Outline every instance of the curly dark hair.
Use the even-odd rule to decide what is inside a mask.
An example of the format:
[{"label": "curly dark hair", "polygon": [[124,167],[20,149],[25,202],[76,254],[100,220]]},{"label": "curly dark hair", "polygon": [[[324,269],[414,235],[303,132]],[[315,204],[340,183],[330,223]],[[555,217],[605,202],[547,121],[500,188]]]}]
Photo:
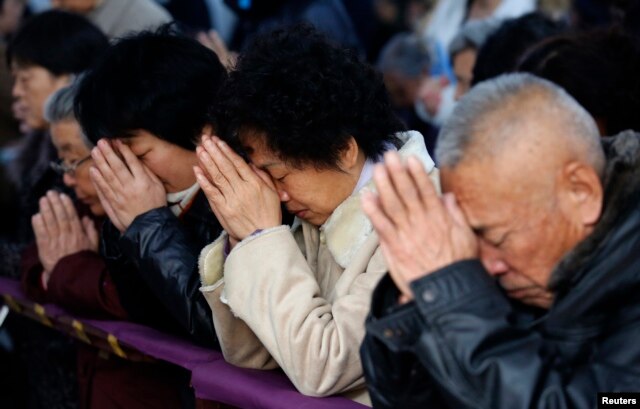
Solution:
[{"label": "curly dark hair", "polygon": [[319,168],[332,168],[337,166],[341,151],[348,145],[351,135],[367,158],[377,159],[384,151],[387,144],[399,145],[395,133],[405,129],[393,111],[380,74],[351,51],[333,44],[310,25],[296,25],[288,28],[276,30],[260,38],[241,56],[222,93],[216,115],[218,119],[220,136],[236,148],[241,146],[240,135],[247,131],[264,137],[266,146],[293,167],[310,164]]}]

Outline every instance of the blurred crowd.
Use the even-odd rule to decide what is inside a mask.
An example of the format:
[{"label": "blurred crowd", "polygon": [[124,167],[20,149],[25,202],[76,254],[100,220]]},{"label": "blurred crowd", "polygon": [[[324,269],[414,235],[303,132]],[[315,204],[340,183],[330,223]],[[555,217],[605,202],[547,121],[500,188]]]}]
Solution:
[{"label": "blurred crowd", "polygon": [[[1,0],[0,17],[0,275],[18,280],[33,301],[54,303],[82,317],[138,322],[222,352],[227,361],[242,368],[281,369],[301,393],[313,396],[343,395],[369,406],[384,408],[467,408],[594,407],[598,392],[640,392],[640,350],[634,341],[640,327],[640,208],[640,1],[629,0]],[[50,328],[12,314],[0,326],[0,408],[191,408],[195,402],[187,371],[161,362],[131,362],[72,340]]]}]

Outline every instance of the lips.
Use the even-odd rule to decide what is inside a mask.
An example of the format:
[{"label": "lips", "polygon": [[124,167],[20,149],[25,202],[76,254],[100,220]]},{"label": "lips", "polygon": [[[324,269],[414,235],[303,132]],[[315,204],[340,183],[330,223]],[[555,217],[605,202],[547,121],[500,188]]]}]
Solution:
[{"label": "lips", "polygon": [[299,218],[303,218],[306,213],[308,209],[299,209],[295,210],[291,209],[287,209],[289,213],[293,214],[297,217]]}]

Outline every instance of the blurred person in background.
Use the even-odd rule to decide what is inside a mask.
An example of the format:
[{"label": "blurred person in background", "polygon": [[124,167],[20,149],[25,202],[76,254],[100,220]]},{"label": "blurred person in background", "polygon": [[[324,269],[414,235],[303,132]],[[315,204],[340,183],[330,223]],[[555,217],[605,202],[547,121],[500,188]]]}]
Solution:
[{"label": "blurred person in background", "polygon": [[466,22],[490,18],[499,19],[514,18],[535,10],[536,4],[535,0],[439,0],[422,34],[431,54],[432,63],[430,77],[423,83],[421,93],[423,102],[418,110],[425,120],[430,120],[435,126],[441,126],[451,113],[455,104],[456,80],[449,52],[451,43]]},{"label": "blurred person in background", "polygon": [[[6,175],[6,165],[15,158],[20,134],[19,123],[14,115],[13,106],[12,88],[13,82],[11,75],[10,68],[2,62],[6,60],[6,51],[7,43],[28,13],[28,9],[24,0],[0,0],[0,213],[6,214],[11,211],[13,187]],[[6,233],[7,225],[0,229],[0,236]]]},{"label": "blurred person in background", "polygon": [[[9,164],[8,174],[16,189],[10,196],[12,207],[2,214],[1,226],[6,229],[5,235],[0,242],[0,257],[3,261],[0,274],[15,277],[19,276],[20,256],[24,247],[34,239],[31,218],[39,209],[39,200],[48,190],[63,187],[60,177],[49,167],[49,162],[56,159],[56,153],[48,132],[49,125],[43,115],[44,103],[52,93],[68,85],[74,76],[88,68],[102,53],[108,45],[108,40],[101,31],[83,17],[60,11],[49,11],[32,17],[23,24],[10,41],[7,51],[7,60],[14,78],[13,95],[23,107],[23,120],[31,130],[21,141],[16,158]],[[10,328],[18,354],[26,372],[25,383],[28,389],[27,408],[77,407],[77,386],[75,362],[75,349],[72,341],[58,332],[26,319],[15,320]]]},{"label": "blurred person in background", "polygon": [[449,49],[456,81],[456,90],[453,98],[457,100],[470,89],[473,79],[473,71],[479,51],[489,36],[499,28],[503,21],[494,19],[468,21],[463,27],[452,41]]},{"label": "blurred person in background", "polygon": [[235,12],[238,18],[238,23],[231,41],[227,45],[217,33],[201,33],[199,41],[216,52],[223,64],[228,67],[233,67],[238,53],[245,49],[259,36],[267,33],[276,28],[289,26],[305,22],[311,24],[338,44],[355,50],[364,55],[365,51],[352,20],[341,0],[255,0],[251,1],[237,0],[224,0],[225,4]]},{"label": "blurred person in background", "polygon": [[395,36],[401,33],[408,32],[420,33],[424,27],[423,26],[428,19],[437,1],[433,0],[373,0],[373,8],[372,31],[365,45],[367,50],[367,56],[370,61],[376,61],[380,58],[379,54],[386,44]]},{"label": "blurred person in background", "polygon": [[14,77],[13,96],[23,107],[23,120],[31,130],[21,142],[16,158],[8,166],[8,174],[16,187],[16,191],[12,196],[16,214],[11,212],[2,215],[2,223],[7,239],[14,246],[4,254],[3,272],[10,274],[8,270],[17,268],[17,263],[11,262],[15,257],[19,257],[20,247],[33,239],[30,218],[37,211],[39,198],[48,190],[57,185],[61,186],[61,181],[49,167],[48,163],[55,158],[55,151],[48,134],[48,124],[43,115],[44,102],[55,91],[69,84],[74,75],[86,69],[98,58],[108,45],[107,38],[93,25],[82,17],[60,11],[49,11],[34,16],[25,23],[11,40],[7,50],[7,61]]},{"label": "blurred person in background", "polygon": [[210,30],[212,20],[210,14],[210,9],[206,0],[162,0],[157,2],[170,14],[172,18],[177,24],[181,31],[191,36],[197,32]]},{"label": "blurred person in background", "polygon": [[382,50],[376,67],[383,75],[383,79],[390,96],[391,101],[398,115],[402,119],[409,129],[417,130],[424,136],[428,151],[432,154],[437,134],[437,129],[427,122],[422,121],[415,112],[415,107],[421,82],[428,76],[430,65],[430,60],[428,52],[418,36],[411,33],[400,33],[393,37]]},{"label": "blurred person in background", "polygon": [[566,23],[554,21],[546,15],[536,11],[518,18],[505,20],[500,27],[488,37],[478,52],[473,71],[471,86],[483,81],[516,70],[522,56],[531,48],[535,46],[544,39],[559,35],[566,30]]},{"label": "blurred person in background", "polygon": [[98,27],[111,39],[148,29],[153,29],[172,21],[170,14],[161,6],[151,0],[51,0],[52,7],[79,14],[84,16]]},{"label": "blurred person in background", "polygon": [[603,136],[610,136],[629,129],[640,131],[640,76],[640,39],[617,29],[610,29],[571,34],[548,39],[530,49],[521,59],[518,70],[531,73],[551,81],[562,87],[571,95],[594,117]]},{"label": "blurred person in background", "polygon": [[555,21],[565,24],[569,22],[570,12],[572,0],[538,0],[537,11],[545,15]]}]

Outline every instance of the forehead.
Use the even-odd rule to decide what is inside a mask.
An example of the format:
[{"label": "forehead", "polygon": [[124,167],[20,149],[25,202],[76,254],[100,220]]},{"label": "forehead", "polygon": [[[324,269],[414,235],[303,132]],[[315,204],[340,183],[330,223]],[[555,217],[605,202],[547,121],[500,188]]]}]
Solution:
[{"label": "forehead", "polygon": [[119,137],[117,139],[130,146],[145,145],[151,145],[160,144],[166,141],[157,137],[151,133],[145,130],[141,129],[137,129],[135,130],[127,131],[126,134]]},{"label": "forehead", "polygon": [[445,168],[441,169],[441,180],[443,193],[453,193],[472,228],[487,228],[507,224],[516,216],[516,210],[521,209],[528,196],[526,187],[517,181],[513,174],[500,171],[500,167],[488,162],[459,166],[453,169]]},{"label": "forehead", "polygon": [[269,167],[277,165],[284,165],[284,163],[280,157],[267,146],[265,134],[258,131],[245,129],[239,132],[239,138],[243,148],[249,158],[254,165],[260,168]]},{"label": "forehead", "polygon": [[51,135],[52,141],[56,148],[61,153],[65,152],[74,153],[90,152],[89,150],[85,145],[82,139],[79,124],[75,121],[69,120],[67,121],[62,121],[51,124]]}]

